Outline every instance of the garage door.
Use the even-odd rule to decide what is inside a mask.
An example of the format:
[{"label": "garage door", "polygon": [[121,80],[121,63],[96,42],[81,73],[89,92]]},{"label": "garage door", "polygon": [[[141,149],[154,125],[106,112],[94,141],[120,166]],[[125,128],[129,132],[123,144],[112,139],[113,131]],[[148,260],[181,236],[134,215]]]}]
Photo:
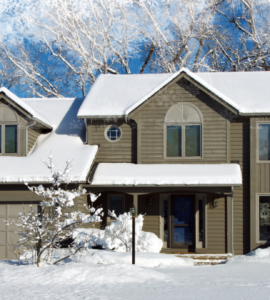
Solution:
[{"label": "garage door", "polygon": [[[31,204],[27,203],[10,203],[0,203],[0,259],[12,259],[16,258],[13,249],[14,245],[16,245],[20,235],[14,233],[14,231],[18,230],[18,226],[12,225],[6,226],[5,222],[2,220],[6,220],[10,222],[13,220],[18,220],[18,213],[29,210]],[[32,204],[33,209],[37,210],[37,204]]]}]

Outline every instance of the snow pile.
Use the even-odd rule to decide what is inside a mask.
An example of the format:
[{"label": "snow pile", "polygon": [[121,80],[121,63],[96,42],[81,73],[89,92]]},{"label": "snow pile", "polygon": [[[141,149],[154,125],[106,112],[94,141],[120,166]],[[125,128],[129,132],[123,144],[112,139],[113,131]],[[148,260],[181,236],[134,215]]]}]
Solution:
[{"label": "snow pile", "polygon": [[270,246],[269,248],[263,249],[259,248],[250,252],[249,254],[243,255],[235,256],[230,259],[225,263],[228,263],[243,262],[270,263]]},{"label": "snow pile", "polygon": [[91,185],[129,185],[133,186],[140,185],[242,185],[242,176],[239,164],[177,164],[179,165],[171,164],[140,164],[138,165],[130,163],[100,163],[96,169]]},{"label": "snow pile", "polygon": [[[172,266],[193,266],[195,261],[191,260],[193,259],[176,257],[177,256],[169,254],[151,253],[145,253],[137,252],[135,257],[135,261],[136,265],[140,266],[149,267],[157,267],[161,265]],[[108,265],[109,264],[132,264],[132,254],[129,252],[101,251],[103,250],[89,250],[88,254],[85,254],[78,258],[78,262]]]},{"label": "snow pile", "polygon": [[[88,229],[77,229],[73,232],[73,236],[76,247],[81,246],[88,247],[90,248],[94,246],[101,246],[105,249],[113,250],[119,252],[130,252],[131,250],[132,235],[131,224],[131,220],[127,218],[128,219],[126,228],[123,229],[123,223],[120,222],[124,218],[119,218],[121,219],[113,222],[104,230],[94,229],[96,228]],[[142,216],[138,216],[138,221],[134,224],[136,224],[136,241],[135,245],[136,249],[136,252],[145,252],[158,253],[161,251],[163,243],[154,233],[142,231],[143,221]],[[128,214],[124,214],[124,217],[128,217]]]}]

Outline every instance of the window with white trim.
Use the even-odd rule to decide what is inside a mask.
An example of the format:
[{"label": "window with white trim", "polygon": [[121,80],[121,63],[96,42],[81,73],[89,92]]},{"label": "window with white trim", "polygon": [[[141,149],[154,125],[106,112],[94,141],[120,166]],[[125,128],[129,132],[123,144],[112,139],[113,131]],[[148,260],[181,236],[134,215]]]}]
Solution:
[{"label": "window with white trim", "polygon": [[8,155],[17,154],[18,152],[18,125],[17,118],[14,112],[9,108],[5,106],[0,106],[0,117],[2,114],[2,118],[0,120],[0,155]]},{"label": "window with white trim", "polygon": [[266,241],[270,240],[270,196],[259,196],[259,240],[262,241]]},{"label": "window with white trim", "polygon": [[269,161],[270,159],[270,124],[259,124],[259,160],[262,161]]},{"label": "window with white trim", "polygon": [[200,158],[202,155],[202,118],[201,114],[198,109],[193,104],[187,104],[179,103],[172,106],[168,111],[165,117],[164,124],[164,138],[165,136],[164,147],[165,157],[168,158],[195,157]]},{"label": "window with white trim", "polygon": [[109,125],[105,130],[104,135],[107,141],[112,142],[117,142],[121,139],[122,135],[122,132],[120,128],[116,125]]}]

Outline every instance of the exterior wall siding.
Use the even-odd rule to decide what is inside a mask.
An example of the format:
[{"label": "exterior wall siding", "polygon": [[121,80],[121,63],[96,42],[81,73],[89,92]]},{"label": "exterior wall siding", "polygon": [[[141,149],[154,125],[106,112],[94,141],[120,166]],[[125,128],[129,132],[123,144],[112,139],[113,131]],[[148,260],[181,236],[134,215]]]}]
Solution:
[{"label": "exterior wall siding", "polygon": [[270,125],[270,117],[252,117],[250,123],[251,132],[250,135],[250,180],[251,184],[250,189],[250,220],[251,234],[250,245],[251,251],[264,243],[259,241],[258,232],[257,233],[258,227],[257,221],[259,217],[256,205],[258,194],[263,194],[270,195],[270,184],[269,180],[270,176],[270,162],[259,162],[258,157],[258,133],[258,122],[263,121],[261,122],[268,121]]},{"label": "exterior wall siding", "polygon": [[28,150],[28,154],[29,152],[32,148],[36,142],[38,137],[39,137],[40,133],[36,131],[31,129],[30,127],[28,130],[28,148],[27,146]]},{"label": "exterior wall siding", "polygon": [[[136,138],[137,132],[133,122],[117,121],[116,123],[112,122],[98,121],[92,121],[88,120],[87,131],[88,129],[88,143],[91,145],[99,145],[99,150],[97,156],[95,160],[96,163],[103,162],[117,162],[136,163]],[[107,141],[104,135],[105,130],[108,126],[114,124],[118,125],[122,132],[122,137],[118,142],[114,143]]]},{"label": "exterior wall siding", "polygon": [[[140,125],[140,136],[138,137],[140,146],[140,154],[141,158],[140,163],[144,164],[153,163],[164,164],[187,163],[226,163],[228,155],[227,144],[227,126],[226,113],[227,109],[223,107],[203,92],[201,90],[196,97],[175,82],[170,88],[166,90],[155,98],[136,115],[134,117]],[[186,159],[164,159],[164,143],[163,136],[164,132],[163,123],[167,110],[173,105],[180,102],[185,103],[191,103],[199,109],[203,116],[202,133],[202,152],[203,158],[195,159],[190,158]]]},{"label": "exterior wall siding", "polygon": [[249,176],[250,172],[250,145],[250,125],[249,118],[239,118],[230,124],[230,138],[231,142],[230,147],[230,158],[231,162],[239,163],[242,171],[243,181],[243,185],[239,187],[235,187],[233,195],[233,222],[234,252],[236,255],[241,254],[249,252],[250,229],[249,225],[250,219],[249,221],[250,189],[250,180]]}]

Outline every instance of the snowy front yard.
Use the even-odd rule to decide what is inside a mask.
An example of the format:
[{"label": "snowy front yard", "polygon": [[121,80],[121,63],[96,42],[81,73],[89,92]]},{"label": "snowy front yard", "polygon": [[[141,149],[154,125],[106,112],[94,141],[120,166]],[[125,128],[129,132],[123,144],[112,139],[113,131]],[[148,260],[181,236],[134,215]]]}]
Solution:
[{"label": "snowy front yard", "polygon": [[[10,261],[0,261],[0,299],[115,299],[141,299],[178,299],[270,299],[270,251],[266,249],[257,251],[256,255],[232,258],[229,263],[215,266],[194,266],[187,260],[163,254],[138,253],[138,263],[142,265],[148,265],[148,267],[129,264],[128,257],[132,253],[119,253],[95,250],[90,250],[88,254],[81,257],[75,261],[70,260],[58,265],[38,268],[31,265],[18,266]],[[158,267],[149,267],[152,263]]]}]

